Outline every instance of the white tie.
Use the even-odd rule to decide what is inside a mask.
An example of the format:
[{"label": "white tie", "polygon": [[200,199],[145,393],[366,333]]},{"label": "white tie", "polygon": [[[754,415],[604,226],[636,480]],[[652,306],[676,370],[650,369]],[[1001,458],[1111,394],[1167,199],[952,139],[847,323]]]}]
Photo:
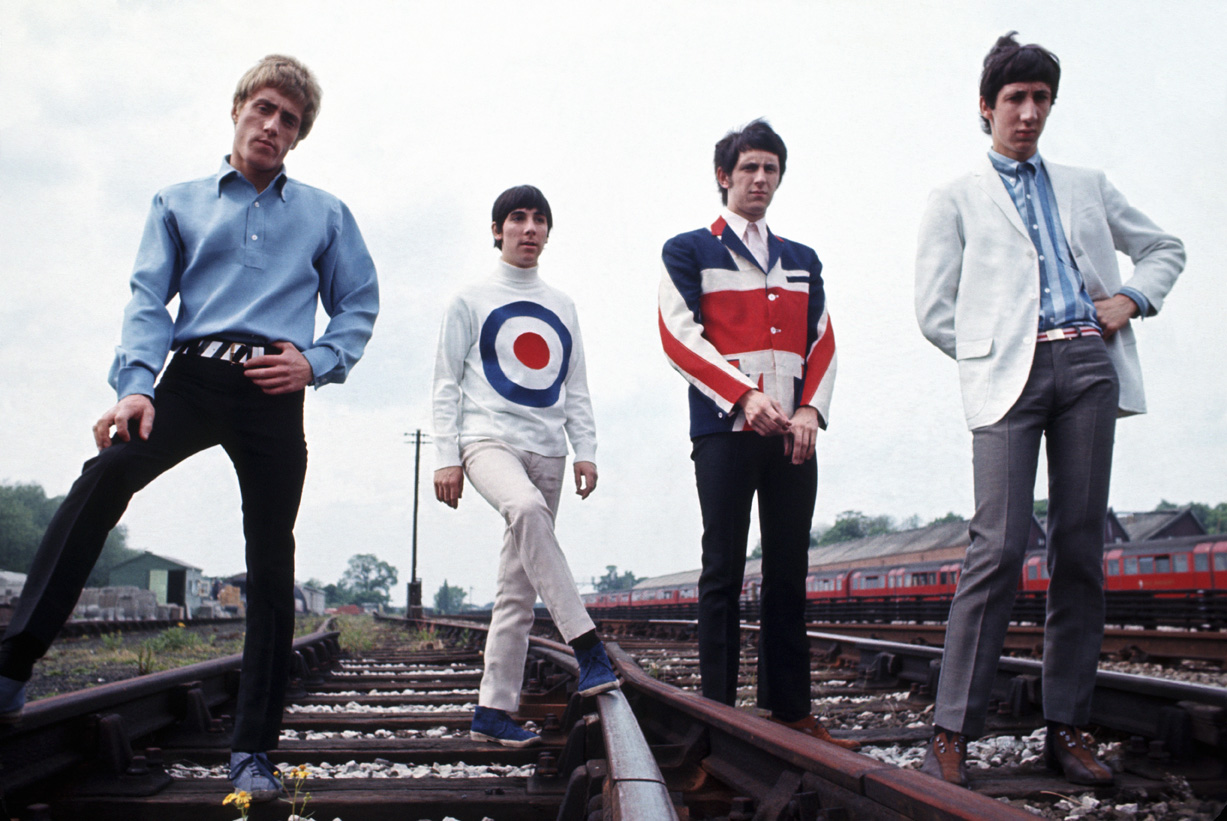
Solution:
[{"label": "white tie", "polygon": [[748,222],[746,232],[746,244],[748,249],[754,256],[764,271],[767,270],[769,257],[768,256],[765,238],[758,228],[757,224],[753,222]]}]

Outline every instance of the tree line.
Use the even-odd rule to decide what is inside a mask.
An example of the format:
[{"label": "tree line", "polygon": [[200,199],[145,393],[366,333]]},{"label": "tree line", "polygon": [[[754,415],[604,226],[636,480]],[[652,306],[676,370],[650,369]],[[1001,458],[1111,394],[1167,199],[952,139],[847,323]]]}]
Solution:
[{"label": "tree line", "polygon": [[[40,485],[32,483],[6,484],[0,484],[0,570],[27,572],[51,518],[64,497],[48,497]],[[372,554],[358,554],[351,557],[347,568],[338,583],[326,584],[312,578],[307,584],[324,591],[328,606],[349,604],[385,606],[390,600],[392,587],[399,581],[396,568]],[[833,525],[816,528],[811,534],[811,547],[903,531],[950,521],[963,521],[962,517],[952,512],[923,524],[917,515],[898,520],[888,515],[867,515],[859,511],[850,510],[839,513]],[[141,554],[127,546],[127,529],[122,523],[109,534],[101,555],[87,581],[87,587],[107,586],[111,568]],[[1212,505],[1198,502],[1178,505],[1163,499],[1152,512],[1167,512],[1189,507],[1209,533],[1227,533],[1227,501]],[[456,613],[471,606],[462,587],[450,585],[446,578],[434,597],[435,611],[441,613]],[[597,593],[631,589],[640,578],[630,571],[619,572],[616,565],[607,565],[605,575],[591,581]],[[1047,511],[1047,500],[1036,500],[1035,513],[1043,517]],[[761,542],[751,554],[751,558],[761,558]]]},{"label": "tree line", "polygon": [[[63,500],[64,496],[48,497],[39,484],[0,484],[0,570],[24,573],[28,571],[50,520]],[[140,551],[127,548],[127,529],[119,524],[108,536],[99,559],[87,580],[87,586],[99,587],[108,585],[110,571],[113,567],[139,555]]]}]

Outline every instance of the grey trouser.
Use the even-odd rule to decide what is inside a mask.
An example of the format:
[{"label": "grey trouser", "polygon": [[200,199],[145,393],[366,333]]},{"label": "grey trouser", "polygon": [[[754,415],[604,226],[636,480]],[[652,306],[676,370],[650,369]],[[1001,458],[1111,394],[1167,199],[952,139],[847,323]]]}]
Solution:
[{"label": "grey trouser", "polygon": [[937,726],[975,737],[983,732],[988,703],[1021,572],[1032,519],[1034,489],[1041,436],[1046,438],[1048,473],[1047,563],[1051,578],[1047,596],[1042,687],[1044,715],[1047,720],[1079,726],[1088,722],[1104,622],[1103,565],[1104,529],[1119,390],[1118,380],[1101,338],[1093,336],[1038,344],[1027,385],[1013,407],[996,423],[973,431],[975,510],[970,526],[971,541],[950,612],[934,719]]},{"label": "grey trouser", "polygon": [[499,560],[497,589],[484,654],[484,671],[479,692],[478,705],[514,712],[518,707],[535,601],[539,594],[564,639],[568,642],[596,628],[583,605],[565,557],[554,534],[554,524],[564,476],[565,457],[549,457],[524,451],[496,441],[482,440],[463,447],[462,462],[471,485],[503,516],[507,524]]}]

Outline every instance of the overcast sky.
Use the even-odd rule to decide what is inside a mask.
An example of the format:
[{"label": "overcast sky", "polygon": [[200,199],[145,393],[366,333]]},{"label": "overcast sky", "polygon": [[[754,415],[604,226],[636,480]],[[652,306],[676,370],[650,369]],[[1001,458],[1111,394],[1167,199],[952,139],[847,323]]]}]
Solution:
[{"label": "overcast sky", "polygon": [[[541,275],[576,299],[583,329],[599,439],[599,488],[587,501],[565,496],[557,528],[576,577],[589,579],[610,563],[644,576],[698,567],[700,523],[689,454],[685,385],[661,355],[655,318],[660,246],[669,236],[712,223],[720,206],[711,168],[712,145],[731,127],[765,115],[789,145],[789,166],[767,219],[775,233],[812,245],[821,258],[840,359],[829,430],[819,435],[818,523],[847,510],[924,519],[972,511],[970,436],[963,421],[955,365],[920,337],[911,306],[917,224],[930,189],[970,168],[990,145],[977,126],[977,83],[982,58],[997,36],[1013,28],[1059,55],[1065,74],[1040,149],[1053,162],[1101,167],[1129,200],[1186,243],[1190,263],[1159,315],[1137,328],[1151,413],[1119,424],[1111,501],[1116,510],[1150,510],[1160,501],[1227,501],[1227,324],[1223,320],[1227,94],[1227,6],[1220,2],[687,2],[185,2],[4,0],[0,19],[0,482],[39,482],[52,495],[65,493],[93,449],[90,426],[115,398],[105,379],[119,333],[129,274],[151,197],[165,185],[212,174],[231,145],[230,100],[239,75],[266,53],[292,53],[314,69],[325,92],[314,132],[287,158],[290,175],[340,196],[354,212],[379,270],[383,308],[370,345],[347,382],[311,393],[306,410],[310,464],[298,527],[297,577],[336,581],[354,553],[373,553],[401,569],[397,601],[409,576],[414,453],[403,434],[430,426],[429,388],[438,324],[449,293],[493,269],[489,206],[504,187],[528,182],[545,190],[556,218]],[[219,576],[244,569],[237,481],[217,448],[175,468],[136,497],[126,516],[130,546],[175,557]],[[491,600],[503,522],[472,490],[454,512],[432,500],[433,452],[423,451],[418,570],[428,604],[444,579]]]}]

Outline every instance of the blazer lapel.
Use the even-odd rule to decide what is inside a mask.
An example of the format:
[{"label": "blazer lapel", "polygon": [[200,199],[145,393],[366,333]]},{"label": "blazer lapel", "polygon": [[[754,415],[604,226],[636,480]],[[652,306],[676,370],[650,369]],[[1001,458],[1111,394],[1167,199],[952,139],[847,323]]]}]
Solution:
[{"label": "blazer lapel", "polygon": [[767,245],[769,254],[768,267],[768,271],[773,270],[781,255],[783,242],[767,228]]},{"label": "blazer lapel", "polygon": [[722,242],[728,250],[747,260],[762,270],[757,260],[744,244],[733,229],[721,218],[713,228],[719,225],[722,229],[719,236]]},{"label": "blazer lapel", "polygon": [[1029,235],[1013,200],[992,163],[985,154],[977,173],[979,186],[1003,213],[1009,222],[1025,237],[1030,241]]}]

